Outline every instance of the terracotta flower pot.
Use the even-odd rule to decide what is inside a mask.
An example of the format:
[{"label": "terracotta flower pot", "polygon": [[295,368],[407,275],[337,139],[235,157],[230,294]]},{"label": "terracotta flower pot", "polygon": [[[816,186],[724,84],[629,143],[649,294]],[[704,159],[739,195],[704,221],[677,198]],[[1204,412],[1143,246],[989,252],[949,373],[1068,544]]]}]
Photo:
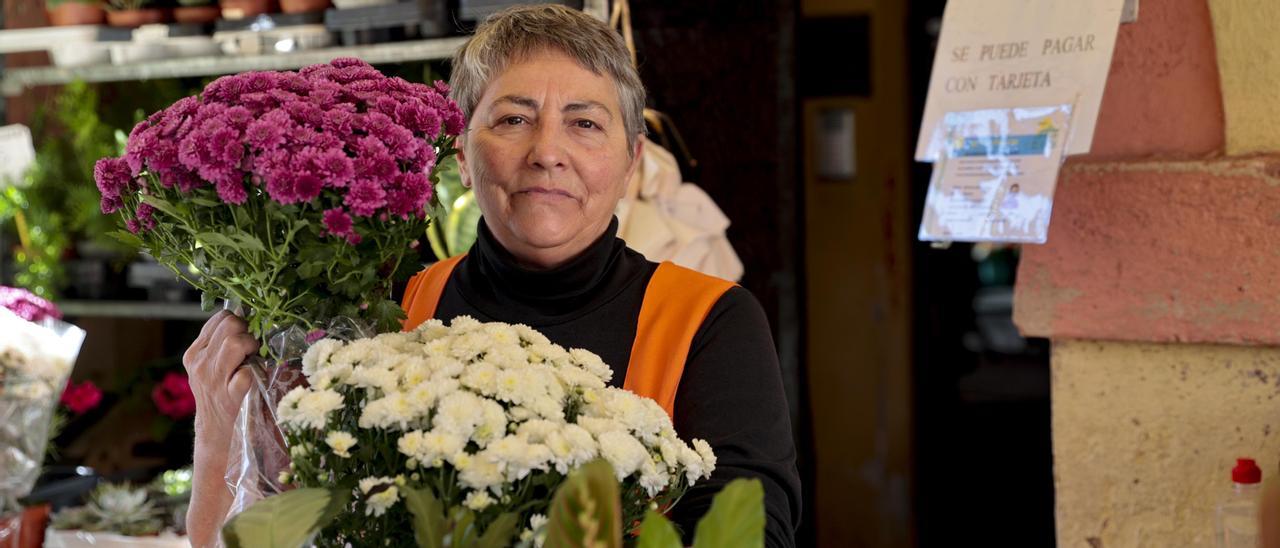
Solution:
[{"label": "terracotta flower pot", "polygon": [[281,8],[284,13],[302,13],[320,11],[330,7],[331,3],[330,0],[280,0]]},{"label": "terracotta flower pot", "polygon": [[275,12],[277,9],[276,0],[220,0],[223,19],[242,19]]},{"label": "terracotta flower pot", "polygon": [[147,24],[161,23],[166,20],[166,14],[164,10],[153,8],[146,8],[135,10],[124,10],[120,11],[112,10],[107,11],[107,21],[109,25],[117,27],[136,27]]},{"label": "terracotta flower pot", "polygon": [[208,5],[206,6],[179,6],[174,9],[174,20],[179,23],[193,23],[197,24],[210,23],[216,21],[221,15],[221,10],[219,6],[215,5]]},{"label": "terracotta flower pot", "polygon": [[95,3],[89,3],[69,1],[46,11],[51,24],[55,26],[86,25],[100,25],[106,20],[105,10],[99,5]]}]

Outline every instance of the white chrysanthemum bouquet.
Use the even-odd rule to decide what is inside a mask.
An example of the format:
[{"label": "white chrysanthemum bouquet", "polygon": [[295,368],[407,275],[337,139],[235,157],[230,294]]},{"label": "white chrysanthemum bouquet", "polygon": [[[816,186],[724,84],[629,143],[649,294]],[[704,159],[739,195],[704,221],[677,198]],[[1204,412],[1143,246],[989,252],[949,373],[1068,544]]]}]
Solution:
[{"label": "white chrysanthemum bouquet", "polygon": [[311,345],[301,362],[308,385],[294,388],[280,400],[276,415],[290,449],[292,464],[279,480],[297,485],[287,506],[272,496],[249,511],[284,513],[306,507],[322,528],[314,544],[336,546],[464,545],[467,535],[483,545],[533,544],[542,534],[552,496],[571,470],[600,457],[608,462],[620,484],[622,524],[637,524],[649,509],[667,509],[693,483],[710,475],[716,460],[707,442],[694,439],[692,448],[677,437],[669,417],[656,402],[607,385],[613,371],[594,354],[580,349],[566,350],[527,326],[479,322],[462,316],[447,326],[434,319],[407,333],[389,333],[348,342],[325,338]]}]

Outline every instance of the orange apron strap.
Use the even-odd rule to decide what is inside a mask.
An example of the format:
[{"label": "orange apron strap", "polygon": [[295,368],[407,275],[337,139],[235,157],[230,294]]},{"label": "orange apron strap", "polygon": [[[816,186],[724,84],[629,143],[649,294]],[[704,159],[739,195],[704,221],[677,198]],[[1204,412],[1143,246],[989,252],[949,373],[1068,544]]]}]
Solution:
[{"label": "orange apron strap", "polygon": [[402,303],[402,307],[406,312],[407,317],[403,324],[404,331],[412,330],[422,323],[433,318],[441,295],[454,268],[466,254],[464,253],[438,262],[433,264],[411,278],[406,289]]},{"label": "orange apron strap", "polygon": [[648,284],[639,317],[636,334],[624,383],[624,388],[637,394],[654,399],[669,415],[673,416],[675,399],[693,338],[712,308],[722,295],[736,284],[664,261],[658,267]]}]

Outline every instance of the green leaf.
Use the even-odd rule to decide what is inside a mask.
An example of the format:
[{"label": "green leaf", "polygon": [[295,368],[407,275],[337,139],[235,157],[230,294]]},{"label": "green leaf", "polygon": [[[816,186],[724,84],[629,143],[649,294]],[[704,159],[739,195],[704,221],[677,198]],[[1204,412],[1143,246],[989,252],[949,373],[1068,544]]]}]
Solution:
[{"label": "green leaf", "polygon": [[204,245],[212,245],[230,247],[237,247],[237,243],[230,238],[222,234],[214,232],[201,232],[195,235],[198,242]]},{"label": "green leaf", "polygon": [[515,532],[517,523],[517,515],[513,513],[503,513],[496,518],[487,528],[484,533],[478,540],[476,544],[477,548],[502,548],[509,545],[507,544]]},{"label": "green leaf", "polygon": [[452,531],[451,536],[451,548],[472,548],[476,541],[476,532],[474,526],[475,517],[473,512],[469,509],[460,506],[453,509],[454,514]]},{"label": "green leaf", "polygon": [[417,544],[420,548],[442,548],[445,532],[445,520],[444,511],[441,503],[429,489],[411,489],[405,488],[403,492],[406,505],[413,516],[413,524],[414,533]]},{"label": "green leaf", "polygon": [[763,547],[765,518],[763,503],[763,489],[760,480],[739,478],[730,482],[715,496],[707,513],[697,524],[693,548],[748,547]]},{"label": "green leaf", "polygon": [[260,500],[228,522],[222,529],[223,539],[229,548],[297,548],[315,532],[327,525],[348,505],[351,495],[349,489],[301,488]]},{"label": "green leaf", "polygon": [[210,199],[197,197],[188,197],[187,200],[196,205],[203,207],[217,207],[223,205],[218,202]]},{"label": "green leaf", "polygon": [[588,546],[622,547],[621,512],[618,485],[612,466],[604,459],[597,459],[573,471],[556,492],[551,504],[547,527],[548,531],[545,546],[549,548],[584,548]]},{"label": "green leaf", "polygon": [[109,235],[124,244],[134,248],[141,248],[143,245],[143,241],[136,235],[124,230],[118,230],[109,233]]},{"label": "green leaf", "polygon": [[260,239],[253,235],[242,230],[237,230],[230,235],[232,239],[240,243],[243,247],[254,251],[265,252],[266,248]]},{"label": "green leaf", "polygon": [[670,521],[660,513],[650,510],[646,515],[642,523],[636,548],[682,548],[683,546],[681,538]]},{"label": "green leaf", "polygon": [[174,218],[181,218],[180,214],[171,203],[161,198],[151,195],[144,194],[140,198],[142,202],[151,205],[162,212]]}]

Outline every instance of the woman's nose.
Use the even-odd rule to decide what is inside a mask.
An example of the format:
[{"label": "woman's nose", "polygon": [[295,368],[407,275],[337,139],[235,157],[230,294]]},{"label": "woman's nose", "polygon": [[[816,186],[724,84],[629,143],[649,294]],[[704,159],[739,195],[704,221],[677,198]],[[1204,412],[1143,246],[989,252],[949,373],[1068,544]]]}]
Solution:
[{"label": "woman's nose", "polygon": [[544,124],[538,125],[533,135],[528,157],[528,162],[531,167],[550,170],[565,167],[566,155],[563,140],[564,136],[556,124]]}]

